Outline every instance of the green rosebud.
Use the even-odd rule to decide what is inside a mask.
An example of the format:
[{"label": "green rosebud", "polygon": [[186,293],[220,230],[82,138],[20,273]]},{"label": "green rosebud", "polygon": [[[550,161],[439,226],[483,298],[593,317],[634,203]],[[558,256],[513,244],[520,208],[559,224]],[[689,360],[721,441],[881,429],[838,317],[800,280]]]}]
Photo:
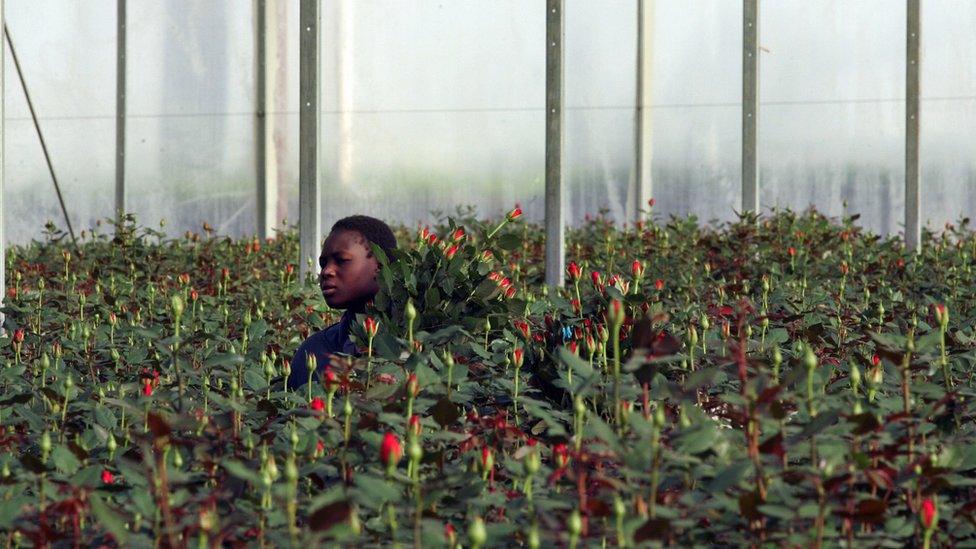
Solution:
[{"label": "green rosebud", "polygon": [[663,405],[659,405],[654,409],[653,422],[654,426],[659,429],[665,425],[666,421],[666,417]]},{"label": "green rosebud", "polygon": [[113,434],[109,433],[106,445],[107,450],[112,454],[117,450],[117,442]]},{"label": "green rosebud", "polygon": [[417,311],[412,301],[412,299],[408,299],[405,308],[405,316],[408,322],[411,322],[416,319],[417,315]]},{"label": "green rosebud", "polygon": [[805,367],[808,371],[816,369],[818,364],[818,360],[815,354],[809,345],[804,345],[804,355],[803,359]]},{"label": "green rosebud", "polygon": [[298,468],[295,461],[294,456],[290,456],[286,461],[285,470],[285,476],[289,483],[293,483],[297,481],[299,474]]},{"label": "green rosebud", "polygon": [[416,463],[420,461],[423,456],[423,450],[416,437],[413,437],[408,445],[408,457],[411,461]]},{"label": "green rosebud", "polygon": [[851,387],[854,393],[858,392],[861,382],[861,373],[859,369],[856,364],[852,363],[850,365],[850,381]]},{"label": "green rosebud", "polygon": [[541,464],[541,458],[538,451],[533,446],[526,455],[524,464],[525,470],[528,475],[533,475],[539,471]]},{"label": "green rosebud", "polygon": [[582,528],[582,518],[580,512],[575,508],[570,514],[567,520],[567,528],[570,535],[575,537],[580,535]]},{"label": "green rosebud", "polygon": [[48,454],[49,454],[52,448],[52,443],[50,433],[48,430],[45,430],[42,435],[40,442],[40,449],[42,454],[45,461]]},{"label": "green rosebud", "polygon": [[472,547],[477,548],[485,544],[487,540],[487,533],[483,519],[479,516],[475,516],[470,523],[468,529],[468,536],[471,543]]},{"label": "green rosebud", "polygon": [[171,307],[174,317],[179,318],[183,315],[184,309],[184,304],[182,298],[178,295],[174,294],[171,298]]}]

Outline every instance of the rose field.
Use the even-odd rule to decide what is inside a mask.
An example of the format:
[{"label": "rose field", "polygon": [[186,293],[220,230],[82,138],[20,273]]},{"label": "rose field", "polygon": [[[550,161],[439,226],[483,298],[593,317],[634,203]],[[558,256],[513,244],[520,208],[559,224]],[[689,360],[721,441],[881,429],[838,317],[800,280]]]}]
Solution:
[{"label": "rose field", "polygon": [[817,213],[782,211],[707,228],[693,218],[659,218],[619,228],[600,215],[567,232],[565,285],[557,290],[543,285],[544,230],[513,213],[489,220],[463,210],[431,227],[397,229],[400,251],[381,261],[380,292],[351,330],[361,355],[334,358],[297,391],[284,386],[294,352],[307,336],[337,321],[313,280],[299,277],[299,240],[294,230],[265,241],[220,237],[208,226],[174,239],[129,218],[87,233],[76,244],[52,226],[43,242],[8,249],[0,379],[0,536],[3,546],[285,546],[325,544],[472,547],[513,546],[976,546],[976,272],[976,237],[964,221],[924,235],[921,253],[908,252],[899,238],[866,234],[853,218],[829,219]]}]

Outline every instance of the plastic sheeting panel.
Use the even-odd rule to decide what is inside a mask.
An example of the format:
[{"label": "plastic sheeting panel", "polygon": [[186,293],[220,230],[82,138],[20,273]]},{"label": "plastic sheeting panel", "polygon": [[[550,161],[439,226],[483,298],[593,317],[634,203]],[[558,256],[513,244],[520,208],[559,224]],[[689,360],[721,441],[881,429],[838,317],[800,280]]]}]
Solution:
[{"label": "plastic sheeting panel", "polygon": [[[115,2],[65,3],[59,0],[8,0],[5,4],[5,17],[58,179],[72,224],[77,234],[113,213],[115,120],[114,110],[115,54]],[[4,175],[4,232],[7,242],[21,244],[41,238],[45,223],[50,220],[63,230],[67,228],[9,48],[4,59],[5,136]]]},{"label": "plastic sheeting panel", "polygon": [[254,20],[250,2],[213,2],[206,0],[128,0],[128,58],[127,181],[128,207],[142,223],[153,224],[166,218],[171,233],[189,229],[199,231],[203,221],[209,221],[221,234],[242,235],[252,234],[256,227],[254,35]]}]

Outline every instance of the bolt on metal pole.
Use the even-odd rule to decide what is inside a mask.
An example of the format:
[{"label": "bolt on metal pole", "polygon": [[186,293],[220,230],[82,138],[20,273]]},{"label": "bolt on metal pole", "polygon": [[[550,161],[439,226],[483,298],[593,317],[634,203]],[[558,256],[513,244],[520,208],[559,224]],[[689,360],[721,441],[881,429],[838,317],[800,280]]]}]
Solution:
[{"label": "bolt on metal pole", "polygon": [[637,83],[636,100],[636,143],[635,190],[634,201],[630,215],[631,221],[636,222],[642,220],[641,209],[647,207],[653,191],[652,168],[652,117],[650,108],[653,101],[652,87],[654,0],[638,0],[637,19],[638,17],[636,79]]},{"label": "bolt on metal pole", "polygon": [[743,214],[749,211],[759,213],[759,181],[757,136],[758,132],[759,58],[758,42],[759,28],[759,0],[743,0],[743,46],[742,69],[742,168],[741,208]]},{"label": "bolt on metal pole", "polygon": [[127,0],[117,0],[117,10],[116,89],[116,144],[115,167],[115,196],[116,232],[119,232],[126,207],[125,198],[125,141],[126,129],[125,125],[126,105],[126,87],[127,63],[126,59],[127,41],[126,36]]},{"label": "bolt on metal pole", "polygon": [[319,164],[321,144],[320,135],[320,66],[321,52],[319,30],[321,8],[319,0],[300,0],[300,58],[299,179],[300,274],[303,281],[309,273],[317,273],[317,259],[320,253],[321,225],[321,176]]},{"label": "bolt on metal pole", "polygon": [[921,58],[920,51],[921,11],[921,0],[908,0],[907,4],[906,61],[906,132],[905,155],[905,243],[908,250],[918,252],[921,246],[920,199],[920,72]]},{"label": "bolt on metal pole", "polygon": [[562,166],[563,149],[564,47],[564,16],[565,0],[546,0],[546,134],[545,157],[545,222],[546,240],[545,263],[545,280],[547,285],[553,288],[563,286],[565,254],[562,190],[563,185]]}]

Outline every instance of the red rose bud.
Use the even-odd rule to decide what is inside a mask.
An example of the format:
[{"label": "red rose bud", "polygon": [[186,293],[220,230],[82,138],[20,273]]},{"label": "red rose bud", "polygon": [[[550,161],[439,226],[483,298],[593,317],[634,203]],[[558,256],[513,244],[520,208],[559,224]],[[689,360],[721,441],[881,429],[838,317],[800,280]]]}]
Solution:
[{"label": "red rose bud", "polygon": [[648,206],[651,208],[653,208],[656,203],[656,201],[654,198],[650,198],[648,201]]},{"label": "red rose bud", "polygon": [[575,341],[571,341],[568,343],[568,347],[573,354],[578,356],[578,343]]},{"label": "red rose bud", "polygon": [[380,450],[380,454],[381,462],[386,465],[388,469],[392,471],[403,456],[403,448],[401,443],[397,436],[391,432],[386,432],[381,443]]},{"label": "red rose bud", "polygon": [[506,217],[508,221],[512,221],[516,219],[522,215],[522,210],[520,207],[516,207],[508,213]]},{"label": "red rose bud", "polygon": [[938,516],[938,511],[935,503],[932,498],[925,498],[922,502],[920,512],[921,510],[920,519],[922,524],[927,531],[933,530],[937,524]]},{"label": "red rose bud", "polygon": [[411,372],[408,376],[406,383],[406,388],[409,396],[414,397],[418,395],[420,391],[419,382],[415,373]]},{"label": "red rose bud", "polygon": [[316,412],[322,412],[325,408],[325,403],[320,397],[316,397],[311,400],[310,405],[311,409]]},{"label": "red rose bud", "polygon": [[520,347],[513,350],[513,359],[512,361],[515,367],[515,368],[519,368],[523,365],[524,359],[524,350]]},{"label": "red rose bud", "polygon": [[553,458],[558,468],[563,468],[567,466],[569,462],[569,452],[565,443],[558,443],[553,448]]},{"label": "red rose bud", "polygon": [[194,289],[190,291],[190,297],[193,302],[197,301],[199,297],[199,294],[197,290]]},{"label": "red rose bud", "polygon": [[872,356],[871,361],[873,366],[877,366],[880,362],[881,360],[880,355],[876,353]]},{"label": "red rose bud", "polygon": [[611,324],[617,326],[622,325],[624,318],[623,303],[616,299],[612,299],[610,305],[608,312],[608,319]]},{"label": "red rose bud", "polygon": [[796,253],[796,251],[795,247],[791,246],[789,246],[787,251],[788,255],[792,257],[795,257]]},{"label": "red rose bud", "polygon": [[420,436],[422,428],[421,421],[418,415],[414,414],[410,418],[408,422],[408,428],[409,432],[416,436]]},{"label": "red rose bud", "polygon": [[484,250],[481,255],[481,260],[485,262],[490,262],[493,258],[493,254],[491,250]]},{"label": "red rose bud", "polygon": [[522,334],[524,338],[529,339],[530,337],[530,327],[528,323],[524,321],[515,321],[514,324],[517,330]]},{"label": "red rose bud", "polygon": [[446,523],[444,529],[444,534],[447,546],[452,548],[455,547],[457,537],[455,529],[451,523]]},{"label": "red rose bud", "polygon": [[465,237],[465,233],[463,229],[461,228],[457,228],[452,235],[452,241],[457,242],[461,240]]},{"label": "red rose bud", "polygon": [[367,335],[371,339],[377,335],[378,331],[379,322],[371,317],[367,316],[363,322],[364,329]]},{"label": "red rose bud", "polygon": [[453,258],[456,254],[459,248],[457,244],[453,244],[446,252],[445,254],[448,260],[453,259]]},{"label": "red rose bud", "polygon": [[509,286],[506,290],[505,294],[507,298],[511,299],[512,298],[516,295],[516,290],[513,286]]},{"label": "red rose bud", "polygon": [[178,279],[180,283],[185,285],[189,284],[190,280],[190,275],[187,273],[181,273],[178,277]]},{"label": "red rose bud", "polygon": [[614,286],[618,284],[619,279],[618,275],[614,274],[612,274],[608,280],[607,283],[608,286]]},{"label": "red rose bud", "polygon": [[221,276],[223,280],[225,280],[229,279],[230,274],[228,268],[224,267],[221,271]]},{"label": "red rose bud", "polygon": [[580,314],[581,312],[581,305],[580,300],[574,299],[572,300],[571,301],[571,305],[573,309],[573,310],[576,314]]},{"label": "red rose bud", "polygon": [[656,279],[654,285],[656,290],[661,291],[664,287],[664,281],[661,279]]},{"label": "red rose bud", "polygon": [[949,317],[948,310],[946,305],[940,303],[935,305],[935,313],[936,319],[940,325],[943,329],[948,326]]},{"label": "red rose bud", "polygon": [[437,236],[432,233],[428,235],[427,240],[428,245],[433,246],[438,240]]},{"label": "red rose bud", "polygon": [[510,287],[511,286],[511,282],[509,278],[505,277],[499,282],[499,286],[506,289]]},{"label": "red rose bud", "polygon": [[487,276],[488,279],[491,280],[495,282],[499,282],[504,278],[502,274],[501,273],[496,271],[491,271]]},{"label": "red rose bud", "polygon": [[600,288],[602,287],[601,280],[601,276],[599,272],[598,271],[594,271],[592,272],[591,273],[591,278],[592,282],[595,287]]},{"label": "red rose bud", "polygon": [[286,275],[290,276],[293,274],[294,270],[294,265],[292,264],[286,264],[285,269],[285,271]]},{"label": "red rose bud", "polygon": [[19,328],[14,331],[13,337],[13,341],[18,344],[22,343],[25,337],[25,333],[23,328]]},{"label": "red rose bud", "polygon": [[582,275],[581,269],[577,263],[571,261],[567,268],[567,271],[571,279],[575,282],[579,281]]},{"label": "red rose bud", "polygon": [[101,472],[101,479],[104,484],[114,484],[114,476],[112,472],[106,469]]},{"label": "red rose bud", "polygon": [[149,397],[153,394],[153,389],[150,381],[147,377],[144,381],[144,385],[142,391],[144,396]]},{"label": "red rose bud", "polygon": [[644,267],[642,263],[638,260],[634,260],[631,266],[632,270],[632,274],[634,278],[642,278],[644,273]]},{"label": "red rose bud", "polygon": [[481,463],[484,471],[487,471],[493,468],[494,463],[493,454],[490,448],[483,445],[481,455]]},{"label": "red rose bud", "polygon": [[316,445],[316,451],[315,451],[317,456],[321,456],[324,453],[325,449],[325,445],[323,439],[318,439]]},{"label": "red rose bud", "polygon": [[332,390],[336,389],[339,383],[338,377],[335,373],[331,366],[327,366],[324,373],[324,378],[326,387],[328,390]]}]

